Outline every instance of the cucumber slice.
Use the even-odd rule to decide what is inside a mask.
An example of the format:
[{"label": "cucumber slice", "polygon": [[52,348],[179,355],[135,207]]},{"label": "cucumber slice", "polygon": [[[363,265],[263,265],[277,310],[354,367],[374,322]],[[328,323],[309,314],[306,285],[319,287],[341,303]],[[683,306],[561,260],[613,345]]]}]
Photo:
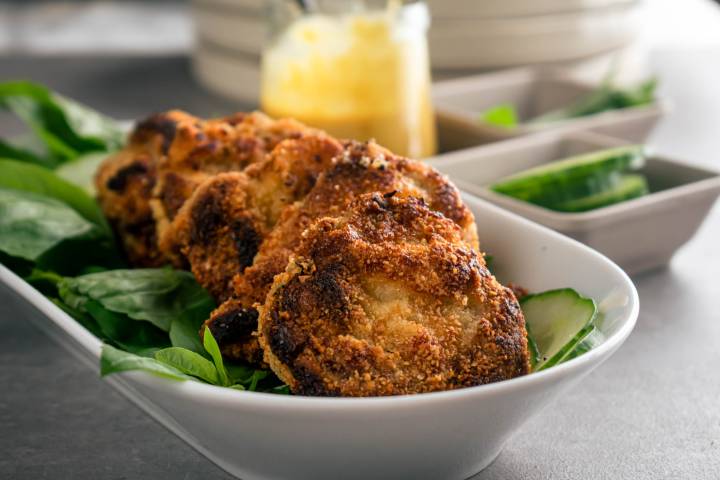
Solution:
[{"label": "cucumber slice", "polygon": [[556,204],[551,207],[555,210],[566,212],[580,212],[592,210],[611,205],[646,195],[649,191],[647,180],[643,175],[630,174],[621,176],[619,183],[612,189],[582,198],[567,201]]},{"label": "cucumber slice", "polygon": [[620,182],[622,175],[617,172],[598,172],[598,173],[575,179],[565,182],[559,182],[552,185],[546,185],[541,188],[516,192],[512,195],[514,198],[548,208],[553,209],[558,205],[578,199],[596,195],[616,188]]},{"label": "cucumber slice", "polygon": [[605,335],[596,327],[580,342],[576,346],[562,361],[566,361],[579,356],[597,347],[605,341]]},{"label": "cucumber slice", "polygon": [[522,299],[520,304],[524,314],[529,335],[534,339],[535,347],[539,353],[539,358],[533,367],[535,371],[543,370],[559,363],[575,350],[578,345],[595,329],[593,322],[597,314],[597,307],[594,300],[582,296],[572,289],[558,289],[528,296]]},{"label": "cucumber slice", "polygon": [[[547,192],[551,192],[555,189],[577,183],[588,183],[587,178],[592,176],[596,179],[609,176],[614,172],[620,172],[641,167],[643,160],[643,147],[636,145],[630,145],[584,154],[557,161],[530,169],[509,177],[490,187],[494,191],[522,199],[534,198]],[[598,193],[595,191],[586,191],[584,195]]]}]

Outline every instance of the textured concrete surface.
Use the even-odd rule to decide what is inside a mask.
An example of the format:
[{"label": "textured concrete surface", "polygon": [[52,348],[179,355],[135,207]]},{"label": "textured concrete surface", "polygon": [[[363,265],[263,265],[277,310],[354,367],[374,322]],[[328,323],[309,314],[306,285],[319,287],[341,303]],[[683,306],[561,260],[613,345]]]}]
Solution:
[{"label": "textured concrete surface", "polygon": [[[635,331],[618,353],[573,390],[521,429],[496,461],[476,479],[716,479],[720,477],[720,312],[717,304],[720,297],[720,206],[716,207],[693,241],[680,251],[669,268],[635,277],[641,299],[641,314]],[[97,378],[95,372],[71,356],[30,323],[6,292],[0,293],[0,479],[222,479],[230,477],[158,425]],[[170,107],[182,107],[199,114],[224,113],[238,107],[199,91],[190,78],[185,59],[120,60],[29,60],[0,58],[1,78],[27,77],[43,82],[119,118],[131,118]],[[676,111],[658,128],[650,143],[661,153],[720,169],[720,99],[714,90],[720,83],[720,50],[660,52],[650,59],[660,76],[663,92],[673,99]],[[17,127],[0,117],[0,131],[5,133]]]}]

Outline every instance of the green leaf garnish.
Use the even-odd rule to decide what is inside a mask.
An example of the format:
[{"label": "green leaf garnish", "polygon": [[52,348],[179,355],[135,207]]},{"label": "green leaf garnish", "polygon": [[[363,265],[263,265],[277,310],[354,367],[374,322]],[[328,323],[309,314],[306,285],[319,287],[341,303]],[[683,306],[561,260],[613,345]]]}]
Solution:
[{"label": "green leaf garnish", "polygon": [[518,123],[518,116],[515,107],[511,104],[502,104],[484,111],[480,115],[480,121],[484,123],[508,129],[517,127]]}]

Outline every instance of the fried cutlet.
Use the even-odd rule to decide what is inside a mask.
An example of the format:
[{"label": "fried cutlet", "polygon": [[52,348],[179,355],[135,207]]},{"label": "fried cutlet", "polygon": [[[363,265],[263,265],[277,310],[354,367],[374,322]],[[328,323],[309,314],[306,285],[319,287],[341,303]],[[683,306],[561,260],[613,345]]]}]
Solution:
[{"label": "fried cutlet", "polygon": [[131,264],[135,266],[159,266],[171,261],[178,267],[184,266],[182,257],[169,247],[162,251],[157,245],[164,240],[164,229],[197,186],[210,175],[228,171],[239,171],[251,164],[259,161],[283,139],[299,137],[310,129],[292,120],[273,120],[261,113],[240,113],[219,119],[203,120],[181,111],[176,110],[154,115],[139,123],[132,132],[124,149],[106,160],[101,166],[96,176],[96,185],[100,204],[117,235]]},{"label": "fried cutlet", "polygon": [[166,240],[160,244],[165,249],[182,252],[197,280],[219,301],[224,301],[232,295],[231,279],[251,265],[263,240],[271,232],[285,207],[303,198],[315,184],[318,175],[329,167],[343,149],[340,143],[328,135],[318,133],[281,141],[263,162],[253,164],[244,171],[219,174],[211,177],[199,187],[178,213],[165,232]]},{"label": "fried cutlet", "polygon": [[464,232],[458,225],[430,208],[420,199],[375,193],[362,196],[343,216],[320,218],[303,235],[302,241],[284,272],[276,277],[259,315],[259,337],[265,360],[276,374],[298,395],[363,396],[408,394],[462,388],[506,379],[529,373],[529,361],[523,315],[512,291],[498,283],[485,266],[482,257],[466,244]]},{"label": "fried cutlet", "polygon": [[477,234],[472,213],[462,204],[458,191],[439,173],[425,164],[394,155],[385,149],[373,143],[351,142],[329,170],[321,174],[316,184],[303,200],[287,207],[277,223],[260,244],[252,265],[233,277],[234,297],[212,314],[207,323],[215,337],[224,339],[219,342],[224,354],[230,358],[248,360],[247,352],[256,350],[248,344],[257,343],[252,334],[256,327],[253,322],[257,317],[255,306],[263,303],[275,276],[285,270],[290,257],[300,244],[302,232],[320,217],[342,215],[351,203],[360,195],[371,192],[393,192],[399,196],[415,196],[425,199],[430,208],[453,220],[461,227],[462,237],[469,247],[478,249]]}]

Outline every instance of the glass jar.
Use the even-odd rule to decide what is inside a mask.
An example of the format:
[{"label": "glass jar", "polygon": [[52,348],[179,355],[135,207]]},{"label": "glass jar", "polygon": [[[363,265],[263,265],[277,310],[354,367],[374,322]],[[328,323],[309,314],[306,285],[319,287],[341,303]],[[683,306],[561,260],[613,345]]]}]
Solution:
[{"label": "glass jar", "polygon": [[397,154],[418,158],[433,155],[436,150],[436,136],[434,116],[431,100],[431,85],[427,38],[429,16],[427,6],[421,2],[405,5],[392,1],[377,6],[371,1],[314,0],[307,9],[300,8],[297,0],[271,0],[270,5],[270,31],[273,37],[262,55],[261,106],[270,116],[295,118],[311,126],[323,129],[340,138],[363,140],[374,139]]}]

